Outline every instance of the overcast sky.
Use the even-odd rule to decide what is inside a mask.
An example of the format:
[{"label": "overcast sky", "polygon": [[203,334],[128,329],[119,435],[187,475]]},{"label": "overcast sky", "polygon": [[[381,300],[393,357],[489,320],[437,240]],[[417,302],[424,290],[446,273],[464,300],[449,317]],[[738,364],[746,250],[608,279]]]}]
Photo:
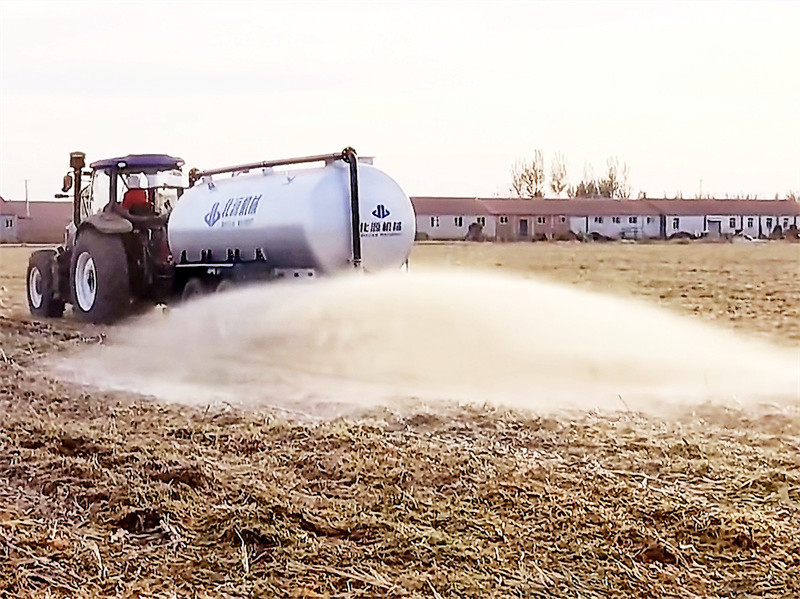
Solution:
[{"label": "overcast sky", "polygon": [[0,196],[16,199],[24,196],[24,179],[30,179],[31,199],[51,198],[66,171],[69,151],[84,150],[90,160],[131,153],[171,153],[200,168],[339,150],[350,144],[397,180],[410,195],[507,196],[512,162],[542,148],[548,168],[555,151],[566,155],[570,181],[578,182],[588,162],[599,175],[610,155],[629,165],[632,191],[645,190],[649,196],[695,196],[703,179],[703,193],[781,195],[800,186],[800,1],[770,2],[476,2],[463,1],[389,2],[166,2],[0,2]]}]

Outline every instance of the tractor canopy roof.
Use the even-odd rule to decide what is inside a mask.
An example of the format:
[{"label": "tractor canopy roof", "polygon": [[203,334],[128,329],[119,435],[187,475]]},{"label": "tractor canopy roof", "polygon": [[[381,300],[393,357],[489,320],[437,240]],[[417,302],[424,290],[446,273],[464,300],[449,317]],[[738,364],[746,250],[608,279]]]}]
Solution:
[{"label": "tractor canopy roof", "polygon": [[104,159],[91,163],[91,168],[100,170],[113,169],[121,171],[133,171],[137,172],[156,171],[174,169],[182,167],[184,163],[183,159],[163,154],[132,154],[126,156]]}]

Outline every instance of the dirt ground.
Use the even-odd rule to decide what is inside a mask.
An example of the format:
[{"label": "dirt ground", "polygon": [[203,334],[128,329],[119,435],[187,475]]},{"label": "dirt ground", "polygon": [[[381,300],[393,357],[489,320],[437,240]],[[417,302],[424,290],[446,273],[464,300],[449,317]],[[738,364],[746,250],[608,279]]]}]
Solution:
[{"label": "dirt ground", "polygon": [[[42,358],[106,340],[104,328],[79,325],[69,318],[35,323],[26,314],[23,273],[30,248],[0,247],[0,597],[738,597],[800,597],[800,410],[776,407],[749,411],[703,406],[669,420],[629,412],[607,415],[584,413],[552,418],[488,408],[453,408],[441,414],[376,411],[361,419],[303,423],[222,406],[203,409],[166,405],[133,394],[92,392],[35,373]],[[673,309],[795,347],[800,339],[800,245],[784,244],[564,244],[425,244],[415,247],[411,266],[509,269],[621,294],[647,297]]]}]

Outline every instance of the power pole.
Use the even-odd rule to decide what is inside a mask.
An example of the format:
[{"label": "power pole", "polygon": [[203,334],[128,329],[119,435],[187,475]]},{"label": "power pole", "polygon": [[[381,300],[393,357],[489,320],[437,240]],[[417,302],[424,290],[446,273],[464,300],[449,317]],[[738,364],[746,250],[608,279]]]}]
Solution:
[{"label": "power pole", "polygon": [[29,180],[25,178],[25,197],[26,213],[26,217],[30,217],[29,202],[29,197],[28,186]]}]

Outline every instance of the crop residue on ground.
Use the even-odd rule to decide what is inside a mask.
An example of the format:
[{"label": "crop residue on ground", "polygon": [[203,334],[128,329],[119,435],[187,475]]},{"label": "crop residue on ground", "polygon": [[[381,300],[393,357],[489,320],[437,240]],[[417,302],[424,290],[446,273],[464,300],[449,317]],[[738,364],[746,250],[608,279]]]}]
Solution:
[{"label": "crop residue on ground", "polygon": [[[31,248],[0,247],[0,594],[4,597],[293,597],[298,598],[435,597],[800,597],[800,556],[796,541],[800,509],[800,410],[788,406],[742,407],[699,405],[665,418],[644,413],[531,415],[529,411],[452,405],[399,413],[380,408],[359,419],[310,421],[216,402],[211,407],[161,402],[132,393],[92,389],[42,376],[42,365],[101,344],[107,349],[126,343],[127,329],[85,326],[70,318],[32,323],[25,305],[25,265]],[[475,268],[537,276],[661,304],[691,320],[753,334],[795,352],[800,338],[798,245],[772,243],[755,246],[716,244],[427,244],[414,247],[413,271],[444,266],[455,272]],[[137,354],[118,355],[143,362],[151,355],[180,361],[206,333],[164,340],[153,336],[155,327],[133,327],[150,337]],[[472,322],[469,339],[486,337]],[[94,364],[124,370],[128,363]],[[171,348],[167,356],[157,352],[160,342]],[[196,315],[209,316],[199,303]]]}]

